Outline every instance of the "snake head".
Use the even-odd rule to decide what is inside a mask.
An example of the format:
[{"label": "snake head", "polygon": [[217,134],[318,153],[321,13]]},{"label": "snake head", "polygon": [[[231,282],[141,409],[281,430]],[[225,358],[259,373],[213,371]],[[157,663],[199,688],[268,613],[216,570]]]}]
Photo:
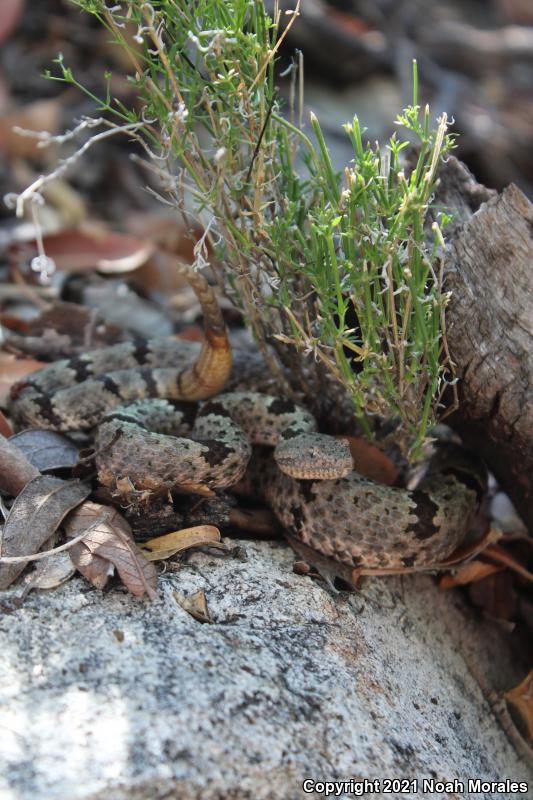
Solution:
[{"label": "snake head", "polygon": [[333,479],[345,477],[353,471],[353,463],[348,441],[344,439],[338,439],[328,435],[316,433],[307,433],[285,440],[281,440],[275,448],[274,456],[280,470],[294,478],[303,479]]}]

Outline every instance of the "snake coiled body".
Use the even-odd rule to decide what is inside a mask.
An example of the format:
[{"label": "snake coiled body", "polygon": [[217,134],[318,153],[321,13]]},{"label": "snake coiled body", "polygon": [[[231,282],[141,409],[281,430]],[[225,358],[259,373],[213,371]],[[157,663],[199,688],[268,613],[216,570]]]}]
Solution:
[{"label": "snake coiled body", "polygon": [[[454,445],[443,445],[428,466],[425,477],[413,491],[381,485],[354,472],[347,441],[317,433],[313,415],[290,401],[263,393],[272,385],[262,360],[243,352],[232,354],[216,301],[205,281],[197,274],[192,280],[204,310],[206,337],[203,346],[172,340],[154,340],[119,344],[44,367],[13,389],[12,412],[20,424],[61,430],[96,429],[96,460],[99,481],[125,503],[167,492],[212,490],[229,487],[242,480],[269,505],[288,532],[314,550],[350,567],[389,568],[421,566],[442,561],[462,542],[473,520],[484,485],[484,472],[478,461]],[[267,453],[263,448],[251,458],[253,444],[271,446]],[[191,401],[206,400],[198,409]]]}]

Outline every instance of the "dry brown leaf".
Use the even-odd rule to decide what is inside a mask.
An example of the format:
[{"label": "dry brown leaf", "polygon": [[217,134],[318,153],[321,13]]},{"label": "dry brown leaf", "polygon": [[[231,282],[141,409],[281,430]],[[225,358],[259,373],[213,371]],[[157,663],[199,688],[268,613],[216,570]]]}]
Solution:
[{"label": "dry brown leaf", "polygon": [[338,437],[339,438],[344,438],[348,441],[354,465],[354,469],[368,478],[387,485],[393,485],[396,481],[398,477],[398,470],[396,466],[387,455],[377,447],[369,442],[361,438],[352,436]]},{"label": "dry brown leaf", "polygon": [[517,710],[526,727],[529,737],[533,740],[533,670],[531,670],[523,681],[517,686],[504,694],[505,699]]},{"label": "dry brown leaf", "polygon": [[221,538],[219,529],[214,526],[208,525],[201,525],[172,532],[165,535],[150,539],[142,544],[140,548],[146,559],[150,561],[161,560],[169,558],[177,553],[190,548],[215,543],[219,543]]},{"label": "dry brown leaf", "polygon": [[[181,224],[174,213],[167,213],[163,210],[155,212],[132,212],[127,215],[124,221],[126,229],[134,234],[154,241],[159,248],[190,263],[194,262],[194,247],[205,231],[199,224],[193,222],[186,226]],[[212,254],[211,244],[207,241],[208,254]]]},{"label": "dry brown leaf", "polygon": [[278,521],[273,512],[267,509],[232,508],[229,513],[229,518],[230,524],[248,533],[267,536],[274,536],[279,535],[281,529]]},{"label": "dry brown leaf", "polygon": [[174,598],[180,606],[196,620],[203,623],[212,623],[213,621],[210,615],[204,590],[200,590],[197,592],[188,596],[175,591],[173,593]]},{"label": "dry brown leaf", "polygon": [[58,587],[65,582],[74,574],[75,570],[67,551],[58,553],[50,556],[36,563],[34,570],[27,578],[26,583],[26,592],[35,589],[42,589],[46,590]]},{"label": "dry brown leaf", "polygon": [[478,560],[472,560],[459,567],[453,576],[451,574],[442,576],[439,581],[439,588],[446,589],[477,582],[492,574],[502,571],[505,567]]},{"label": "dry brown leaf", "polygon": [[13,431],[10,424],[6,418],[2,411],[0,411],[0,434],[5,437],[9,438],[13,435]]},{"label": "dry brown leaf", "polygon": [[18,495],[27,483],[39,475],[39,471],[26,459],[20,451],[3,436],[0,436],[0,490],[14,497]]},{"label": "dry brown leaf", "polygon": [[486,548],[484,555],[494,561],[509,568],[520,575],[528,581],[533,583],[533,574],[530,572],[509,553],[504,548],[497,545],[492,545]]},{"label": "dry brown leaf", "polygon": [[[2,557],[18,557],[35,554],[54,533],[66,515],[89,495],[91,487],[78,481],[64,481],[56,477],[37,475],[24,488],[16,498],[6,520],[2,540]],[[0,563],[0,589],[5,589],[15,580],[25,567],[27,562],[19,563]]]},{"label": "dry brown leaf", "polygon": [[82,272],[95,269],[106,274],[120,274],[136,270],[154,253],[154,245],[150,241],[112,231],[101,223],[85,224],[75,229],[64,230],[56,234],[47,235],[42,239],[46,254],[53,259],[58,269],[67,272]]},{"label": "dry brown leaf", "polygon": [[[87,558],[87,551],[92,555],[111,563],[116,569],[122,581],[132,594],[140,596],[146,593],[152,600],[156,598],[157,573],[153,565],[147,561],[133,539],[130,527],[124,518],[113,508],[88,501],[70,515],[64,525],[69,537],[74,538],[86,530],[86,535],[81,543],[85,548],[75,562],[78,569],[85,558],[90,562]],[[89,562],[87,571],[90,573],[97,568]],[[101,576],[101,569],[97,572]],[[87,575],[84,570],[82,574]]]},{"label": "dry brown leaf", "polygon": [[202,328],[198,325],[191,325],[182,329],[179,333],[176,338],[187,341],[199,342],[203,341],[204,337],[204,333]]},{"label": "dry brown leaf", "polygon": [[69,549],[68,553],[72,563],[88,582],[98,589],[103,590],[114,571],[113,565],[106,559],[93,554],[82,542],[78,542]]},{"label": "dry brown leaf", "polygon": [[33,359],[19,359],[13,354],[4,352],[0,352],[0,404],[5,406],[11,390],[12,386],[28,375],[47,364]]},{"label": "dry brown leaf", "polygon": [[[175,295],[184,302],[186,309],[197,302],[184,276],[176,267],[176,258],[191,265],[195,259],[194,248],[203,234],[203,229],[198,225],[193,223],[187,226],[180,224],[175,215],[163,212],[151,213],[144,211],[128,214],[124,223],[127,230],[136,235],[150,240],[156,244],[158,249],[154,256],[138,269],[132,278],[135,285],[149,294],[159,292],[168,297]],[[212,254],[211,245],[207,242],[208,253]]]},{"label": "dry brown leaf", "polygon": [[56,135],[61,129],[61,104],[58,98],[39,100],[3,114],[0,118],[0,149],[9,156],[36,158],[45,156],[46,150],[38,147],[38,139],[34,137],[23,136],[13,130],[14,127],[39,132],[44,130]]},{"label": "dry brown leaf", "polygon": [[0,313],[0,324],[11,331],[18,333],[24,333],[28,330],[29,324],[29,320],[5,313]]},{"label": "dry brown leaf", "polygon": [[472,603],[483,611],[490,618],[511,622],[518,618],[519,598],[515,588],[516,580],[510,571],[502,571],[488,576],[483,580],[469,585],[469,596]]}]

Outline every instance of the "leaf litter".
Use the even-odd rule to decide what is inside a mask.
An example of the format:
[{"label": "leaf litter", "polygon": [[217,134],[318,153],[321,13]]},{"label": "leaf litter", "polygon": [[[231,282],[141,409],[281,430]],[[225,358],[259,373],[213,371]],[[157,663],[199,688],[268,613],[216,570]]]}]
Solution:
[{"label": "leaf litter", "polygon": [[110,507],[87,501],[66,519],[65,529],[68,537],[73,538],[85,532],[84,540],[72,548],[70,553],[74,564],[85,577],[100,588],[108,581],[103,579],[104,569],[109,575],[109,565],[114,565],[122,581],[133,595],[140,596],[146,593],[152,600],[156,598],[157,573],[153,564],[146,560],[140,549],[134,541],[130,526],[118,511]]},{"label": "leaf litter", "polygon": [[219,544],[221,539],[219,528],[209,525],[200,525],[172,532],[162,536],[150,539],[143,543],[140,547],[146,559],[150,561],[161,560],[169,558],[177,553],[193,547],[197,547],[212,544]]},{"label": "leaf litter", "polygon": [[191,595],[185,595],[177,591],[173,591],[173,596],[180,607],[196,620],[202,623],[213,623],[214,621],[211,616],[208,608],[206,596],[204,590],[200,590]]},{"label": "leaf litter", "polygon": [[[24,488],[16,498],[7,517],[3,531],[1,557],[21,557],[34,554],[51,538],[68,513],[82,502],[91,492],[91,486],[76,480],[66,481],[50,475],[36,475]],[[19,563],[0,563],[0,590],[6,589],[18,576],[23,570],[27,562],[23,561]]]}]

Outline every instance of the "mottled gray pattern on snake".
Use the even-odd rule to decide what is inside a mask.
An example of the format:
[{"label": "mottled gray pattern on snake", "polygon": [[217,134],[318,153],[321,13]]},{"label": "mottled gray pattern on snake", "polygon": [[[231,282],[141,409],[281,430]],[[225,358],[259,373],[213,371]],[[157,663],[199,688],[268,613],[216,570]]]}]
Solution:
[{"label": "mottled gray pattern on snake", "polygon": [[452,445],[443,445],[420,484],[413,491],[379,484],[353,472],[347,442],[315,432],[315,422],[309,412],[285,400],[249,390],[268,390],[271,385],[264,363],[246,353],[235,353],[226,393],[204,402],[195,418],[195,405],[180,403],[180,374],[198,353],[198,346],[185,342],[155,340],[147,343],[121,344],[51,365],[32,375],[15,393],[13,412],[22,423],[63,430],[97,428],[96,448],[99,480],[115,494],[127,492],[128,498],[175,489],[197,491],[199,487],[215,488],[232,486],[244,477],[254,444],[275,446],[274,452],[261,450],[251,460],[244,482],[268,503],[286,530],[311,548],[350,567],[385,568],[421,566],[442,561],[461,543],[470,527],[483,486],[483,472],[476,460]]}]

